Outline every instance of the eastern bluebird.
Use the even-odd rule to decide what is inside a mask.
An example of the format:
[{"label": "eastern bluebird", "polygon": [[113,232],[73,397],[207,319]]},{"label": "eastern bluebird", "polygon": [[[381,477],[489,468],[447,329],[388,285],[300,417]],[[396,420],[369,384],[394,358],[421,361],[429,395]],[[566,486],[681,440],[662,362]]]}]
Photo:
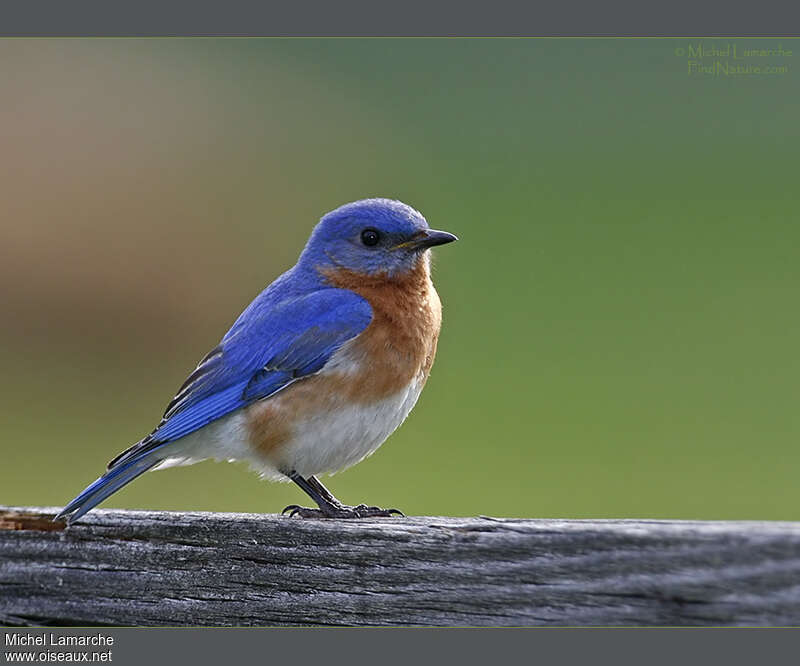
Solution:
[{"label": "eastern bluebird", "polygon": [[430,277],[429,248],[458,240],[453,234],[430,229],[422,214],[405,204],[387,199],[367,199],[344,205],[324,216],[315,227],[295,266],[279,277],[252,301],[217,345],[199,363],[167,407],[161,422],[149,435],[110,461],[106,472],[57,514],[70,524],[145,471],[210,459],[247,462],[265,478],[293,481],[317,503],[318,510],[292,505],[283,510],[304,517],[351,518],[401,514],[397,509],[342,505],[315,476],[348,468],[373,453],[406,418],[419,396],[433,364],[441,322],[441,303]]}]

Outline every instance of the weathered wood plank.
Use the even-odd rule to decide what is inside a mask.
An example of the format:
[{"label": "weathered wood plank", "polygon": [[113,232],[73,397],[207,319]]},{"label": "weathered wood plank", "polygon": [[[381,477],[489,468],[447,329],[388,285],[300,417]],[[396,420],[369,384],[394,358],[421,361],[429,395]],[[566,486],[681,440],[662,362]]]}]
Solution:
[{"label": "weathered wood plank", "polygon": [[52,529],[53,510],[0,508],[0,623],[11,625],[45,624],[174,625],[467,625],[476,626],[541,625],[800,625],[800,523],[613,520],[530,520],[422,517],[344,521],[307,521],[271,515],[96,511],[68,530]]}]

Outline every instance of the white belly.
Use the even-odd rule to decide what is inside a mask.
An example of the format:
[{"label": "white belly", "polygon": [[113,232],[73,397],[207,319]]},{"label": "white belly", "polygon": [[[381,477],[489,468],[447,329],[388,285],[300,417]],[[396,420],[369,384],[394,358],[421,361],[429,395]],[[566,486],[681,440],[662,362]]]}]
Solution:
[{"label": "white belly", "polygon": [[321,413],[295,426],[293,439],[286,446],[283,454],[286,462],[302,476],[340,471],[357,463],[373,453],[401,424],[408,415],[419,397],[424,381],[414,380],[404,389],[389,397],[370,405],[352,405]]},{"label": "white belly", "polygon": [[[213,422],[166,447],[170,457],[158,465],[156,469],[191,464],[207,459],[232,462],[245,461],[264,477],[274,480],[288,480],[281,470],[294,470],[302,476],[307,476],[340,471],[357,463],[373,453],[402,423],[415,405],[424,384],[424,378],[419,377],[397,393],[371,405],[338,405],[333,409],[318,412],[294,425],[291,439],[283,445],[273,458],[258,454],[250,442],[245,410],[239,410]],[[281,399],[279,394],[267,400]]]}]

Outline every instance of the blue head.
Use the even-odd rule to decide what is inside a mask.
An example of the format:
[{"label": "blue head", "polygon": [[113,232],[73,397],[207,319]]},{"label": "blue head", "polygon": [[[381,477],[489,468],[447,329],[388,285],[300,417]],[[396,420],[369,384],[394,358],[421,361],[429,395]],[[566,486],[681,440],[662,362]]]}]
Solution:
[{"label": "blue head", "polygon": [[431,230],[421,214],[406,204],[391,199],[373,198],[346,204],[325,215],[316,226],[298,262],[303,267],[321,269],[344,269],[358,273],[372,275],[385,274],[390,277],[404,274],[414,269],[423,258],[428,248],[457,240],[456,236],[446,232]]}]

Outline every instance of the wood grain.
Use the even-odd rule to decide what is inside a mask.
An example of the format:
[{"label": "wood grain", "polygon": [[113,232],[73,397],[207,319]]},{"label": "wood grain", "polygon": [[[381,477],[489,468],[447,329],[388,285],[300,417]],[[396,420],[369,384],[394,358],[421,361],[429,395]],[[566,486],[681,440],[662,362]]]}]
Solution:
[{"label": "wood grain", "polygon": [[189,625],[198,626],[338,625],[511,626],[552,625],[717,625],[800,625],[800,524],[773,522],[707,522],[627,520],[535,520],[425,517],[339,521],[298,520],[272,515],[110,511],[95,511],[67,530],[49,521],[55,509],[0,508],[0,623],[7,625]]}]

